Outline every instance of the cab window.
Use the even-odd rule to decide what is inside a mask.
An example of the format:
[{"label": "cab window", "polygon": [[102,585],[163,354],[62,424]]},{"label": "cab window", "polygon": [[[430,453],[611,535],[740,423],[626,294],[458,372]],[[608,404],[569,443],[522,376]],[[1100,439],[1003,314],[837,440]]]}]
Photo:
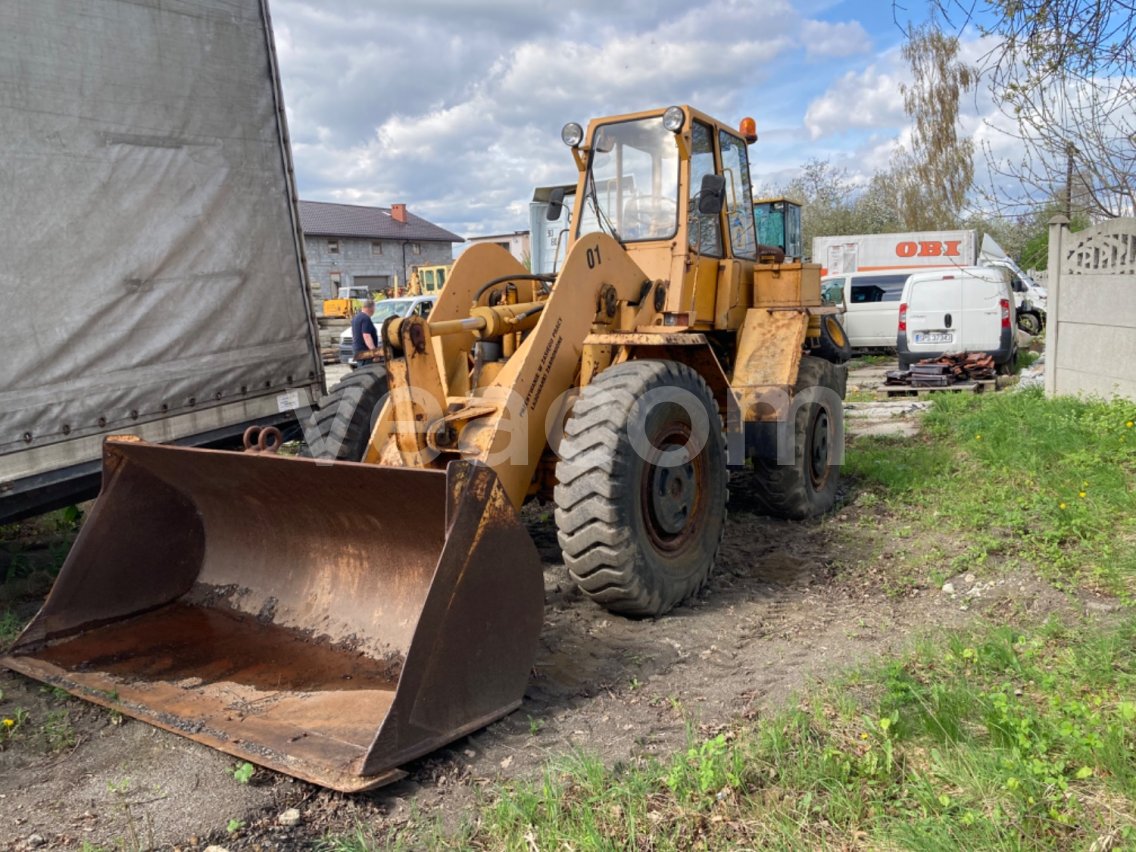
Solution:
[{"label": "cab window", "polygon": [[673,237],[677,229],[678,150],[674,135],[663,127],[661,116],[606,124],[597,128],[592,143],[586,185],[586,204],[580,216],[579,235],[600,231],[610,233],[625,241],[668,239]]},{"label": "cab window", "polygon": [[832,305],[839,306],[843,305],[843,293],[845,281],[843,277],[822,282],[822,303],[826,305]]},{"label": "cab window", "polygon": [[719,138],[723,169],[723,173],[726,178],[726,213],[733,256],[748,259],[756,259],[756,242],[752,195],[746,143],[740,138],[720,129]]}]

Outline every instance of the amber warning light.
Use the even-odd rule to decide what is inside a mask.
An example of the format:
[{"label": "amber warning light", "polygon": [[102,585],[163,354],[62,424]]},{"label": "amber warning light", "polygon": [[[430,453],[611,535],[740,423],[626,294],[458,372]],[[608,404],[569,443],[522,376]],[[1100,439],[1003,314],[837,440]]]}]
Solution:
[{"label": "amber warning light", "polygon": [[758,137],[757,133],[755,120],[751,117],[745,117],[740,121],[739,128],[739,132],[749,145],[756,142]]}]

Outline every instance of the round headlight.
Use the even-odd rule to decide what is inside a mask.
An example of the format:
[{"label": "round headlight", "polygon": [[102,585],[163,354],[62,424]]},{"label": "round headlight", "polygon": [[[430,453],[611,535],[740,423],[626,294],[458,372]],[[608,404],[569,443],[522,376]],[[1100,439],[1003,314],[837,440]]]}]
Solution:
[{"label": "round headlight", "polygon": [[583,129],[578,123],[570,122],[563,127],[561,134],[562,141],[567,145],[571,147],[577,147],[583,141]]},{"label": "round headlight", "polygon": [[674,133],[680,132],[683,128],[685,121],[685,114],[682,108],[678,106],[672,106],[665,111],[662,119],[664,128]]}]

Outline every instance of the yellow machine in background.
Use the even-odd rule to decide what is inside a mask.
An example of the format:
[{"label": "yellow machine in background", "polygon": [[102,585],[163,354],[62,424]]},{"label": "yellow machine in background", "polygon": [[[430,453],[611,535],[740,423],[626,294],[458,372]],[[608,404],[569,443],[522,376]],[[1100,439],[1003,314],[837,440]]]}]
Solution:
[{"label": "yellow machine in background", "polygon": [[406,295],[431,295],[439,293],[444,287],[446,279],[452,268],[453,264],[422,266],[413,267],[408,281]]},{"label": "yellow machine in background", "polygon": [[368,288],[360,286],[351,286],[349,287],[340,287],[336,298],[323,300],[323,316],[330,318],[351,318],[360,308],[364,299],[372,298],[372,293]]},{"label": "yellow machine in background", "polygon": [[[756,136],[748,119],[739,131],[687,106],[677,106],[567,125],[562,134],[579,169],[566,258],[557,276],[531,274],[499,246],[474,245],[454,263],[429,317],[390,318],[381,328],[387,367],[360,368],[322,401],[308,443],[313,459],[227,453],[116,441],[106,444],[103,490],[43,609],[3,661],[10,667],[256,763],[343,790],[368,788],[400,777],[399,765],[508,714],[521,703],[542,623],[544,585],[539,557],[516,511],[527,498],[552,501],[566,569],[583,593],[603,607],[631,616],[659,616],[697,592],[710,574],[723,530],[728,464],[746,469],[767,511],[796,519],[829,509],[837,483],[846,345],[833,309],[821,305],[819,267],[758,244],[747,149]],[[559,218],[562,195],[550,204],[549,219]]]}]

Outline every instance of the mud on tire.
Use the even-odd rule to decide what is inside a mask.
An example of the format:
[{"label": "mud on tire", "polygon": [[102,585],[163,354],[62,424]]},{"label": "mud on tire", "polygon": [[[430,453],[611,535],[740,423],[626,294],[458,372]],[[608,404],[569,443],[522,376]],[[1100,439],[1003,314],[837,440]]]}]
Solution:
[{"label": "mud on tire", "polygon": [[336,385],[320,400],[318,410],[314,417],[314,425],[318,435],[310,438],[306,454],[316,458],[353,461],[361,461],[383,401],[388,392],[388,382],[385,368],[377,366],[361,367]]},{"label": "mud on tire", "polygon": [[[747,496],[766,514],[789,519],[803,519],[821,514],[831,509],[835,501],[840,468],[832,462],[830,455],[835,449],[831,444],[829,424],[835,427],[843,422],[842,411],[833,411],[821,399],[801,405],[796,411],[793,427],[794,464],[781,465],[774,459],[755,457],[752,461],[754,470],[746,472]],[[846,373],[823,358],[802,357],[794,392],[794,396],[809,388],[826,388],[842,399],[844,395]]]},{"label": "mud on tire", "polygon": [[[710,574],[724,527],[727,475],[722,424],[717,405],[707,383],[691,368],[672,361],[642,360],[612,366],[582,390],[566,423],[556,471],[555,517],[565,565],[583,593],[612,612],[635,616],[659,616],[699,590]],[[698,453],[688,459],[687,444]]]}]

